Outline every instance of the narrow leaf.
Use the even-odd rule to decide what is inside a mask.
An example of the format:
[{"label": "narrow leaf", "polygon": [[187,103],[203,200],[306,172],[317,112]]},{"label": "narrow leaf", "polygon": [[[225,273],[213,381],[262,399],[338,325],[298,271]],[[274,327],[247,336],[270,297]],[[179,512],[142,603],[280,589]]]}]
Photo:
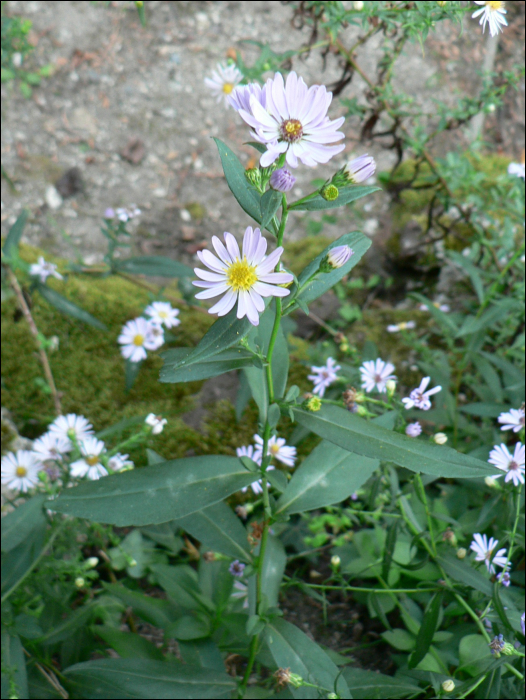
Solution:
[{"label": "narrow leaf", "polygon": [[442,602],[442,591],[433,596],[425,612],[424,617],[417,636],[414,650],[408,662],[408,667],[411,669],[416,667],[428,652],[437,628]]},{"label": "narrow leaf", "polygon": [[132,388],[139,374],[143,361],[133,362],[127,358],[125,361],[125,389],[128,393]]},{"label": "narrow leaf", "polygon": [[244,211],[259,224],[262,218],[260,203],[260,195],[249,183],[245,175],[245,170],[237,157],[229,147],[218,138],[214,138],[218,149],[227,183],[234,196]]},{"label": "narrow leaf", "polygon": [[333,201],[327,201],[319,194],[312,198],[298,204],[292,203],[288,208],[299,211],[315,211],[333,209],[344,206],[358,199],[366,196],[382,189],[375,186],[354,186],[356,185],[341,188],[337,199]]},{"label": "narrow leaf", "polygon": [[193,269],[175,260],[161,256],[139,256],[123,260],[118,260],[114,261],[116,271],[131,274],[141,274],[151,276],[177,278],[194,276]]},{"label": "narrow leaf", "polygon": [[491,583],[479,572],[466,562],[450,556],[445,557],[439,556],[438,561],[442,566],[447,574],[456,581],[460,582],[483,593],[483,594],[491,598],[493,592]]},{"label": "narrow leaf", "polygon": [[62,313],[73,317],[83,322],[100,330],[108,330],[104,323],[97,319],[88,312],[78,306],[63,296],[47,285],[38,284],[36,288],[45,300]]},{"label": "narrow leaf", "polygon": [[447,447],[421,442],[386,429],[360,418],[337,406],[326,405],[319,412],[313,413],[297,407],[294,412],[297,422],[323,438],[347,450],[370,458],[391,461],[410,470],[447,478],[470,478],[491,475],[492,468],[486,463]]},{"label": "narrow leaf", "polygon": [[261,228],[267,228],[270,223],[277,212],[282,203],[283,195],[279,192],[270,188],[261,198],[260,206],[261,206]]},{"label": "narrow leaf", "polygon": [[407,680],[357,668],[351,668],[347,667],[343,672],[343,676],[352,690],[356,698],[361,698],[365,700],[373,700],[379,698],[390,698],[394,699],[410,697],[422,694],[422,689]]},{"label": "narrow leaf", "polygon": [[40,494],[34,496],[11,512],[2,518],[1,548],[2,552],[8,552],[15,548],[28,537],[32,530],[45,527],[46,521],[43,510],[43,504],[46,497]]},{"label": "narrow leaf", "polygon": [[54,511],[66,513],[94,521],[122,526],[141,526],[160,523],[187,516],[222,500],[253,481],[253,475],[245,470],[238,458],[221,456],[202,456],[168,461],[161,464],[109,476],[94,482],[85,482],[72,489],[67,489],[58,499],[46,502],[46,506]]},{"label": "narrow leaf", "polygon": [[197,361],[193,363],[187,363],[193,351],[191,348],[177,348],[167,351],[162,354],[165,363],[160,372],[159,380],[163,383],[180,383],[203,380],[223,374],[231,371],[253,366],[256,360],[254,354],[242,348],[232,348],[225,350],[210,358],[208,362]]},{"label": "narrow leaf", "polygon": [[4,254],[7,258],[11,258],[18,250],[19,245],[28,217],[28,210],[23,209],[15,222],[10,228],[4,244],[3,250]]}]

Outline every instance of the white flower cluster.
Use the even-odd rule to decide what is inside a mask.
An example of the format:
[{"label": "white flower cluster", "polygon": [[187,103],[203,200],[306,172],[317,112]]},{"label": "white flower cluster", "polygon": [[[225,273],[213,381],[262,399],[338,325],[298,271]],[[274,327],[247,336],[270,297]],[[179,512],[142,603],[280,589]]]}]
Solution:
[{"label": "white flower cluster", "polygon": [[[267,450],[267,454],[289,467],[293,467],[296,460],[296,447],[286,445],[286,439],[273,436],[268,440]],[[238,447],[236,451],[238,457],[247,457],[253,460],[257,464],[261,466],[263,459],[263,450],[264,440],[257,433],[254,437],[255,444],[253,445]],[[251,489],[256,494],[260,494],[263,492],[261,480],[251,483]],[[270,465],[266,467],[266,471],[271,471],[276,468]],[[248,487],[244,487],[241,491],[246,492]]]},{"label": "white flower cluster", "polygon": [[127,322],[124,326],[118,338],[118,342],[121,346],[121,353],[123,357],[135,363],[146,359],[148,350],[153,351],[159,349],[165,342],[163,326],[170,329],[180,324],[178,309],[174,309],[169,302],[155,301],[145,309],[145,314],[150,318],[139,317]]}]

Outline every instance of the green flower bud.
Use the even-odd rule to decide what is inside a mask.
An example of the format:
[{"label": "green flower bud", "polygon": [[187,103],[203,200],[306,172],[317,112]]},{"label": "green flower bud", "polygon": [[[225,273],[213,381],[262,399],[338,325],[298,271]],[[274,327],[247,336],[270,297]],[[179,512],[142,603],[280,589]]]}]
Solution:
[{"label": "green flower bud", "polygon": [[511,655],[515,655],[515,651],[516,651],[513,645],[507,642],[506,642],[504,646],[501,651],[502,654],[510,656]]},{"label": "green flower bud", "polygon": [[454,681],[450,679],[448,679],[442,683],[442,688],[445,692],[449,693],[454,691],[455,687],[456,687]]},{"label": "green flower bud", "polygon": [[261,174],[260,169],[256,167],[257,168],[250,168],[245,171],[245,176],[249,183],[258,189],[260,188],[261,182]]},{"label": "green flower bud", "polygon": [[464,548],[459,548],[456,553],[457,558],[461,559],[461,560],[465,558],[467,555],[467,550]]},{"label": "green flower bud", "polygon": [[75,586],[80,589],[84,587],[85,583],[85,580],[81,577],[79,577],[75,579]]},{"label": "green flower bud", "polygon": [[391,379],[387,381],[386,386],[387,393],[389,398],[392,398],[396,390],[397,385],[396,381]]},{"label": "green flower bud", "polygon": [[331,557],[331,565],[332,567],[337,568],[340,566],[341,562],[341,560],[339,556],[337,555],[335,555]]},{"label": "green flower bud", "polygon": [[320,398],[316,396],[311,396],[306,403],[306,408],[310,411],[315,412],[320,410],[322,406],[322,402]]},{"label": "green flower bud", "polygon": [[339,190],[334,184],[330,184],[323,187],[320,191],[321,196],[327,201],[335,201],[339,195]]}]

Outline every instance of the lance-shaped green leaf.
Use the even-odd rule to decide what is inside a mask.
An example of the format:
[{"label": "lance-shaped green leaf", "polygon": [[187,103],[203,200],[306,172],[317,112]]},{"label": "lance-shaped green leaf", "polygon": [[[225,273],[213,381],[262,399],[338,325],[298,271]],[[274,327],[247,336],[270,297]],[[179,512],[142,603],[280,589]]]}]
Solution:
[{"label": "lance-shaped green leaf", "polygon": [[247,533],[240,521],[234,514],[231,508],[222,501],[216,504],[178,520],[174,523],[200,541],[207,549],[221,553],[248,563],[252,560],[247,541]]},{"label": "lance-shaped green leaf", "polygon": [[[29,698],[28,682],[26,668],[26,664],[23,646],[19,637],[10,635],[7,631],[3,631],[1,638],[2,672],[2,697],[5,698],[16,696],[18,698]],[[16,691],[14,694],[9,680],[16,686]]]},{"label": "lance-shaped green leaf", "polygon": [[161,354],[165,362],[160,372],[160,383],[180,383],[203,380],[223,374],[227,372],[252,366],[258,363],[258,358],[252,353],[242,348],[231,348],[223,351],[212,357],[206,362],[199,361],[195,363],[183,364],[194,350],[190,348],[177,348]]},{"label": "lance-shaped green leaf", "polygon": [[43,504],[45,499],[44,495],[39,494],[34,496],[11,512],[2,518],[1,548],[2,552],[8,552],[12,550],[27,538],[33,529],[40,528],[45,528],[46,520],[43,509]]},{"label": "lance-shaped green leaf", "polygon": [[18,250],[19,244],[27,221],[28,213],[27,209],[23,209],[16,221],[10,228],[4,244],[3,250],[4,254],[7,258],[11,258]]},{"label": "lance-shaped green leaf", "polygon": [[492,586],[490,582],[485,576],[475,569],[467,562],[459,560],[456,557],[447,555],[449,556],[439,556],[438,561],[448,575],[453,579],[466,585],[470,588],[477,590],[490,598],[492,595]]},{"label": "lance-shaped green leaf", "polygon": [[161,256],[140,256],[122,260],[114,260],[115,268],[118,272],[124,272],[130,274],[141,274],[149,276],[167,277],[174,278],[194,276],[193,269],[175,260]]},{"label": "lance-shaped green leaf", "polygon": [[45,300],[62,313],[73,317],[100,330],[107,330],[106,325],[89,313],[72,302],[47,285],[38,284],[36,288]]},{"label": "lance-shaped green leaf", "polygon": [[408,667],[411,669],[415,668],[426,655],[428,652],[437,628],[442,602],[442,591],[434,595],[426,609],[422,623],[419,630],[415,644],[415,648],[408,662]]},{"label": "lance-shaped green leaf", "polygon": [[202,456],[168,461],[161,464],[106,477],[94,482],[84,482],[75,488],[66,490],[58,499],[46,502],[46,506],[54,511],[65,513],[93,521],[121,526],[141,526],[160,523],[187,516],[222,500],[253,481],[255,477],[245,469],[237,458],[222,456]]},{"label": "lance-shaped green leaf", "polygon": [[410,679],[396,678],[375,672],[357,668],[352,668],[346,667],[343,672],[343,675],[356,698],[360,698],[366,700],[371,700],[379,698],[394,699],[398,698],[415,697],[422,694],[423,690],[416,685],[411,683]]},{"label": "lance-shaped green leaf", "polygon": [[[342,698],[351,698],[347,684],[337,667],[320,646],[313,641],[298,628],[282,619],[278,618],[271,621],[264,630],[264,639],[278,668],[286,668],[298,675],[309,683],[320,686],[330,692],[336,692]],[[319,691],[315,688],[305,687],[296,688],[288,686],[295,698],[307,699],[320,697]]]},{"label": "lance-shaped green leaf", "polygon": [[297,513],[323,507],[343,501],[358,489],[372,474],[379,466],[379,461],[370,459],[356,454],[352,454],[342,448],[325,440],[316,447],[295,472],[289,484],[277,503],[277,513]]},{"label": "lance-shaped green leaf", "polygon": [[366,196],[382,189],[375,186],[360,186],[352,185],[339,189],[339,195],[337,199],[333,201],[327,201],[319,194],[303,202],[299,202],[298,204],[292,203],[289,207],[290,210],[304,211],[315,211],[333,209],[344,206],[358,199]]},{"label": "lance-shaped green leaf", "polygon": [[229,698],[236,687],[235,681],[223,672],[197,666],[170,663],[147,659],[121,659],[102,659],[76,664],[66,669],[65,674],[76,696],[102,700],[107,699],[169,698],[177,700],[196,699]]},{"label": "lance-shaped green leaf", "polygon": [[131,391],[139,374],[143,361],[133,362],[127,358],[125,361],[125,388],[126,392]]},{"label": "lance-shaped green leaf", "polygon": [[260,202],[261,210],[261,228],[267,228],[270,223],[277,212],[282,203],[283,195],[279,192],[270,188],[262,197]]},{"label": "lance-shaped green leaf", "polygon": [[257,191],[249,183],[245,175],[245,170],[237,157],[229,147],[218,138],[214,138],[218,149],[227,183],[234,196],[244,211],[258,223],[261,223],[262,216],[260,202],[261,197]]},{"label": "lance-shaped green leaf", "polygon": [[333,405],[325,405],[319,412],[313,413],[300,408],[294,408],[294,414],[297,422],[321,437],[349,451],[374,459],[389,461],[416,472],[420,472],[446,478],[471,478],[491,475],[492,467],[486,463],[447,447],[428,443],[393,432],[350,413],[344,409]]},{"label": "lance-shaped green leaf", "polygon": [[[298,301],[303,305],[308,304],[316,299],[330,289],[356,266],[371,245],[371,240],[359,232],[352,232],[331,243],[320,255],[303,270],[298,279],[299,292],[297,296]],[[332,248],[348,245],[354,252],[346,264],[327,273],[320,273],[311,279],[319,268],[321,263]],[[294,302],[292,301],[285,307],[288,311],[292,310]]]}]

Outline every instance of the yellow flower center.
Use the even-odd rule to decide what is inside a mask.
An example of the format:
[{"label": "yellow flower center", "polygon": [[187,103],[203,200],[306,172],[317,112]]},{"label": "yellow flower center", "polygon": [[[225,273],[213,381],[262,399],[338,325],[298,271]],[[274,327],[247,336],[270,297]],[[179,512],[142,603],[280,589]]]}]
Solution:
[{"label": "yellow flower center", "polygon": [[501,0],[497,0],[495,1],[490,1],[486,2],[486,4],[491,10],[496,11],[504,8],[505,3]]},{"label": "yellow flower center", "polygon": [[249,264],[245,257],[241,262],[238,258],[229,268],[227,274],[227,282],[233,291],[249,291],[257,281],[256,267]]},{"label": "yellow flower center", "polygon": [[16,470],[16,476],[22,478],[26,476],[27,474],[27,470],[26,468],[22,466],[18,466]]},{"label": "yellow flower center", "polygon": [[284,140],[290,143],[293,143],[299,141],[303,135],[303,127],[300,121],[296,119],[285,120],[281,125],[280,130],[281,135]]},{"label": "yellow flower center", "polygon": [[234,89],[235,85],[232,83],[224,83],[223,86],[223,92],[228,95],[231,94]]},{"label": "yellow flower center", "polygon": [[162,319],[167,318],[168,315],[167,312],[163,311],[161,311],[157,313]]},{"label": "yellow flower center", "polygon": [[135,336],[133,340],[133,344],[138,347],[140,347],[143,345],[144,341],[144,336],[139,334]]},{"label": "yellow flower center", "polygon": [[399,325],[399,330],[406,330],[407,328],[407,323],[405,322],[401,322]]},{"label": "yellow flower center", "polygon": [[94,456],[90,456],[85,459],[86,463],[91,467],[97,465],[99,462],[99,457],[96,455],[92,455]]},{"label": "yellow flower center", "polygon": [[269,448],[269,452],[274,456],[279,452],[280,448],[278,444],[272,444]]}]

